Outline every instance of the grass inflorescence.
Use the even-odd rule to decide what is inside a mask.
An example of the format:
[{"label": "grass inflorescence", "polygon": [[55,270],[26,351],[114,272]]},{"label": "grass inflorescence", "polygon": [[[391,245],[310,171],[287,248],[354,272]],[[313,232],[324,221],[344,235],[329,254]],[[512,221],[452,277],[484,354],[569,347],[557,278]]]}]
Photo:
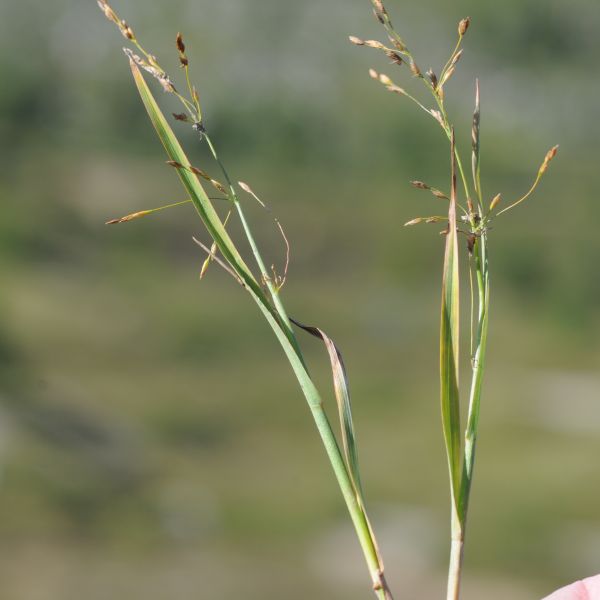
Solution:
[{"label": "grass inflorescence", "polygon": [[[488,238],[492,222],[530,197],[556,154],[558,145],[548,151],[530,189],[520,198],[502,208],[502,194],[496,194],[486,202],[481,180],[481,149],[480,134],[481,114],[479,81],[475,80],[475,107],[473,113],[471,133],[471,173],[467,170],[456,142],[455,129],[446,108],[446,89],[463,55],[463,41],[471,25],[469,16],[458,22],[456,44],[444,65],[437,73],[432,69],[423,72],[405,41],[394,26],[389,13],[381,0],[372,0],[374,16],[383,28],[388,41],[364,40],[354,35],[349,38],[352,44],[381,51],[390,60],[393,67],[408,68],[411,77],[421,81],[426,91],[427,100],[421,100],[398,85],[389,75],[370,69],[368,74],[390,91],[405,97],[437,122],[449,142],[450,160],[450,194],[445,193],[419,181],[411,182],[414,187],[431,192],[435,197],[448,202],[448,215],[419,216],[407,222],[407,226],[425,223],[447,223],[442,233],[446,237],[443,272],[440,341],[440,374],[442,422],[449,472],[451,504],[451,545],[447,600],[457,600],[459,595],[465,535],[475,459],[489,319],[490,285]],[[460,295],[460,253],[459,234],[466,238],[471,296],[470,341],[471,377],[466,424],[461,426],[461,405],[459,387],[460,339],[461,327],[459,301]],[[433,99],[434,107],[428,106]],[[462,189],[459,193],[458,179]]]},{"label": "grass inflorescence", "polygon": [[[195,207],[212,240],[210,246],[195,238],[195,242],[207,255],[200,272],[202,278],[211,262],[216,262],[250,295],[278,339],[294,372],[310,409],[352,520],[367,563],[375,595],[381,600],[391,600],[392,596],[385,579],[383,563],[367,512],[359,473],[357,449],[346,370],[339,350],[330,337],[317,327],[303,325],[288,316],[280,293],[288,275],[290,246],[280,222],[274,219],[285,243],[285,265],[280,273],[273,267],[268,269],[245,213],[238,189],[265,206],[247,183],[235,183],[220,158],[210,132],[204,121],[199,93],[191,81],[189,69],[190,62],[182,34],[178,32],[175,42],[181,68],[184,72],[186,92],[181,93],[155,56],[146,51],[127,22],[121,19],[105,0],[98,0],[98,5],[109,20],[116,25],[124,37],[135,49],[125,48],[135,83],[147,113],[168,156],[167,164],[174,168],[189,196],[188,200],[170,204],[154,209],[144,210],[107,222],[113,224],[128,222],[170,208],[190,203]],[[321,397],[310,376],[293,325],[322,340],[329,354],[340,423],[341,449],[325,411]],[[156,100],[144,76],[144,71],[156,80],[164,92],[175,96],[181,103],[183,112],[171,114],[175,122],[189,126],[196,132],[199,143],[207,145],[216,166],[221,173],[223,183],[208,174],[206,170],[192,165]],[[251,268],[242,257],[241,245],[228,234],[227,225],[233,215],[237,216],[256,265]],[[221,217],[203,187],[203,183],[209,184],[229,205],[225,215]]]}]

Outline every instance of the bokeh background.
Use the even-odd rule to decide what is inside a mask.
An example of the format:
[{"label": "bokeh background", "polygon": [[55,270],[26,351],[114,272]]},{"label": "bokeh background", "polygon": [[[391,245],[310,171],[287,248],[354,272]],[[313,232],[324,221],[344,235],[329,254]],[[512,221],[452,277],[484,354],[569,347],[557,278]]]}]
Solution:
[{"label": "bokeh background", "polygon": [[[199,283],[201,255],[190,236],[204,234],[192,208],[182,207],[122,226],[104,227],[106,219],[185,198],[140,105],[121,47],[124,41],[91,0],[4,0],[0,5],[0,264],[0,596],[6,600],[218,598],[370,598],[368,576],[341,499],[300,392],[276,341],[248,298],[216,267]],[[436,124],[402,98],[386,92],[366,75],[370,66],[393,73],[382,56],[350,45],[346,35],[381,36],[367,0],[282,2],[274,0],[115,0],[114,8],[174,73],[178,69],[173,36],[183,30],[209,127],[232,174],[253,186],[284,224],[293,249],[284,299],[292,316],[323,327],[342,347],[350,374],[367,496],[391,583],[399,598],[442,599],[447,558],[448,491],[438,406],[437,357],[438,306],[443,244],[436,226],[402,227],[413,216],[439,213],[437,200],[407,185],[415,177],[447,189],[448,150]],[[473,17],[459,71],[446,89],[462,146],[468,145],[474,76],[482,78],[484,194],[514,198],[526,190],[548,147],[560,142],[560,153],[534,199],[497,221],[490,235],[492,302],[489,357],[466,558],[464,599],[537,599],[562,584],[600,571],[600,293],[598,220],[600,6],[596,0],[389,1],[387,6],[423,68],[442,65],[453,45],[459,18]],[[281,266],[284,249],[270,215],[249,200],[247,209],[268,260]],[[332,409],[331,386],[324,351],[314,339],[302,338],[312,370]],[[217,173],[191,133],[178,127],[198,165]],[[398,84],[412,86],[405,68],[393,74]],[[165,110],[178,108],[163,94]]]}]

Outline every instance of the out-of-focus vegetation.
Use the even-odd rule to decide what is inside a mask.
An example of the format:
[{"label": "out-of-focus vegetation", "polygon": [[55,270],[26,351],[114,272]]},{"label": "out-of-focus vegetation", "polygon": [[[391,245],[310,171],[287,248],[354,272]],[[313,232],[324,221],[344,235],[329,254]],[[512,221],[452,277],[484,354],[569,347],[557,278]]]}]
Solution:
[{"label": "out-of-focus vegetation", "polygon": [[[109,229],[102,224],[111,217],[184,199],[133,88],[120,37],[91,2],[10,0],[0,5],[0,191],[4,213],[0,222],[0,385],[0,582],[6,600],[134,598],[363,598],[368,591],[359,550],[306,408],[274,339],[234,283],[215,267],[200,284],[196,276],[203,260],[190,238],[202,232],[191,206]],[[346,35],[377,36],[368,2],[181,1],[149,3],[129,0],[114,5],[175,72],[174,33],[183,30],[208,121],[233,175],[251,183],[284,224],[292,246],[292,265],[284,294],[292,316],[325,327],[342,348],[350,374],[366,491],[393,587],[409,597],[440,598],[443,592],[446,564],[447,483],[439,419],[437,372],[438,291],[443,243],[434,226],[404,230],[402,222],[436,210],[435,202],[407,184],[416,177],[446,189],[447,156],[434,122],[368,79],[367,67],[392,68],[348,44]],[[459,141],[468,142],[474,73],[481,77],[483,164],[491,196],[500,191],[507,200],[526,190],[547,148],[558,142],[562,148],[538,194],[517,212],[506,214],[490,234],[493,298],[489,355],[464,583],[465,598],[536,598],[565,582],[596,572],[600,547],[599,480],[595,458],[600,450],[600,294],[597,183],[599,126],[596,119],[599,4],[595,1],[388,2],[388,6],[423,67],[443,63],[454,41],[456,22],[468,14],[473,20],[449,105],[463,125]],[[253,223],[272,262],[281,263],[284,250],[270,216],[249,203]],[[311,367],[323,391],[329,389],[327,362],[317,342],[305,340]],[[207,154],[196,151],[198,165],[209,168]]]}]

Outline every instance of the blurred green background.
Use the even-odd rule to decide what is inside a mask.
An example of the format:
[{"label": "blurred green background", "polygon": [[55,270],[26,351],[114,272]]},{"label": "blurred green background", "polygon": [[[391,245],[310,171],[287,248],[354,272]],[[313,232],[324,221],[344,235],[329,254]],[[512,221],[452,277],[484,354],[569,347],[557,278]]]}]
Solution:
[{"label": "blurred green background", "polygon": [[[368,574],[304,401],[277,343],[248,298],[216,267],[199,283],[201,255],[190,236],[204,234],[192,208],[183,207],[122,226],[104,227],[106,219],[185,198],[140,105],[121,47],[124,41],[90,0],[6,0],[0,4],[0,190],[3,212],[0,222],[0,467],[0,596],[6,600],[218,598],[369,599]],[[350,374],[365,488],[392,586],[399,598],[442,599],[447,559],[448,491],[438,406],[437,341],[442,245],[436,226],[402,227],[413,216],[439,213],[439,202],[407,184],[417,178],[447,190],[448,148],[434,121],[368,78],[369,66],[391,73],[398,84],[420,89],[373,51],[350,46],[346,36],[380,37],[368,1],[184,0],[115,0],[113,7],[176,75],[175,32],[183,30],[209,127],[234,178],[248,181],[285,225],[293,257],[283,297],[293,317],[324,328],[342,348]],[[459,18],[472,16],[461,67],[446,91],[463,148],[468,146],[475,74],[481,78],[485,196],[502,192],[506,202],[526,190],[547,149],[560,142],[561,150],[535,198],[496,222],[491,234],[492,314],[478,459],[466,556],[464,599],[538,599],[560,585],[600,571],[600,476],[600,300],[598,204],[600,7],[597,0],[388,1],[388,10],[423,68],[440,69],[453,45]],[[285,251],[270,216],[248,200],[249,216],[270,262],[280,265]],[[326,356],[316,340],[301,338],[317,381],[333,407]],[[217,174],[190,131],[178,126],[197,164]],[[163,94],[165,110],[178,108]]]}]

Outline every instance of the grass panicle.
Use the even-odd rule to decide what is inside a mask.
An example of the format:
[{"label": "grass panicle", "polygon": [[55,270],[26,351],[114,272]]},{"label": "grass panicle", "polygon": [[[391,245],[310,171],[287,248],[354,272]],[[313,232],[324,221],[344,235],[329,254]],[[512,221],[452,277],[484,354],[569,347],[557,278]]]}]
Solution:
[{"label": "grass panicle", "polygon": [[[247,220],[235,186],[219,156],[210,134],[204,126],[198,92],[190,81],[187,49],[179,32],[175,43],[180,65],[185,72],[188,97],[180,93],[156,58],[145,50],[129,27],[104,0],[99,0],[98,4],[106,16],[137,49],[138,54],[126,48],[134,81],[149,118],[168,156],[168,164],[175,169],[212,241],[210,246],[194,238],[207,256],[200,273],[202,278],[211,262],[215,261],[247,291],[272,329],[286,355],[310,409],[356,531],[371,576],[374,593],[379,600],[393,600],[385,579],[382,560],[366,510],[359,474],[357,449],[346,374],[340,352],[330,338],[317,328],[308,328],[311,333],[318,333],[329,352],[341,429],[342,451],[325,412],[322,399],[309,374],[302,352],[280,296],[280,291],[287,277],[290,249],[288,240],[279,221],[275,220],[286,246],[285,264],[282,275],[278,275],[274,267],[269,271]],[[223,176],[224,184],[209,176],[205,170],[193,167],[157,102],[141,71],[149,73],[160,85],[163,90],[178,97],[184,109],[184,113],[173,113],[174,121],[190,124],[199,135],[200,143],[205,143]],[[250,247],[258,274],[244,261],[238,243],[228,233],[226,226],[232,213],[238,216],[247,243]],[[202,181],[209,183],[229,200],[230,209],[226,217],[222,220],[202,185]],[[238,184],[240,188],[262,203],[247,184]],[[113,222],[124,222],[138,217],[129,215]],[[137,215],[148,214],[155,211],[140,211]]]},{"label": "grass panicle", "polygon": [[[496,213],[503,196],[498,192],[484,209],[481,179],[481,144],[480,135],[481,113],[479,79],[475,80],[475,99],[471,135],[471,184],[464,168],[460,150],[456,143],[454,129],[446,108],[445,88],[458,67],[464,52],[463,40],[471,25],[469,16],[460,20],[457,28],[458,41],[441,70],[428,69],[424,75],[408,45],[394,27],[382,0],[372,0],[375,17],[383,27],[388,40],[409,66],[412,76],[424,84],[428,98],[432,98],[435,106],[428,109],[427,101],[407,92],[388,77],[371,68],[370,76],[391,91],[408,98],[438,123],[449,142],[451,157],[451,189],[447,222],[443,272],[440,341],[440,374],[442,425],[449,468],[451,504],[451,545],[447,600],[457,600],[459,595],[465,533],[473,475],[487,341],[490,295],[490,283],[488,259],[488,234],[494,218],[518,206],[533,194],[556,154],[557,146],[548,151],[532,185],[525,195]],[[466,426],[462,428],[460,419],[459,372],[459,254],[458,233],[465,234],[471,294],[470,344],[471,362],[471,378]],[[352,35],[350,41],[356,46],[374,48],[387,56],[387,46],[376,40],[365,41]],[[420,181],[412,181],[413,187],[430,191],[439,198],[449,199],[445,194]],[[443,217],[418,217],[409,221],[405,225],[436,222]],[[462,211],[460,223],[466,230],[458,227],[457,208]],[[457,179],[462,185],[462,200],[457,187]]]}]

